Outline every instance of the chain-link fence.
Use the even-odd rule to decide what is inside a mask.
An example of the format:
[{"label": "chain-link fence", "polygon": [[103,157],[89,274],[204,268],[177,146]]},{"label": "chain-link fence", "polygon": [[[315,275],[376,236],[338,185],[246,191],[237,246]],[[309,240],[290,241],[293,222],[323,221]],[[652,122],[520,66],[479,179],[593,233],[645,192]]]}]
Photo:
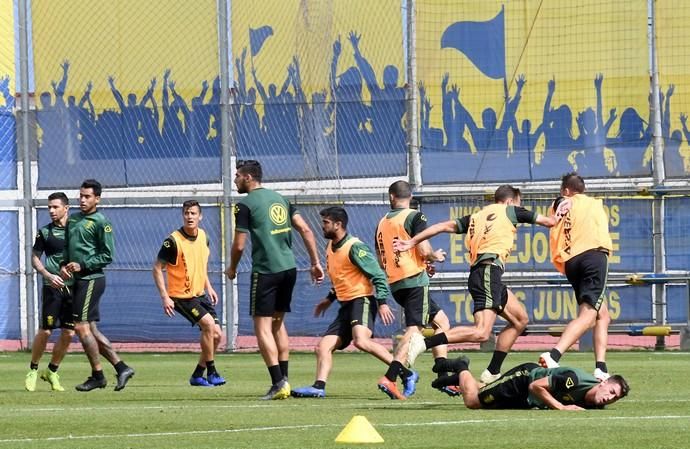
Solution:
[{"label": "chain-link fence", "polygon": [[[343,203],[351,216],[350,231],[372,246],[374,229],[388,207],[387,186],[396,179],[409,179],[416,187],[421,208],[431,223],[464,215],[482,206],[497,184],[509,182],[521,186],[531,206],[544,213],[563,173],[576,170],[587,178],[590,192],[604,197],[615,247],[610,269],[620,280],[633,273],[688,273],[690,248],[687,244],[690,158],[685,114],[690,110],[690,47],[684,31],[690,9],[683,2],[522,0],[513,2],[466,0],[266,0],[138,1],[68,0],[0,0],[0,234],[9,244],[0,249],[0,340],[30,340],[40,308],[28,292],[35,291],[36,276],[24,278],[32,236],[22,225],[29,219],[34,229],[48,222],[45,197],[54,190],[66,190],[73,202],[83,178],[96,178],[104,185],[103,212],[113,221],[117,256],[107,272],[108,286],[103,303],[103,329],[113,340],[138,343],[195,341],[196,332],[164,317],[149,271],[162,240],[181,224],[180,205],[185,199],[198,198],[204,207],[204,226],[211,239],[210,281],[222,292],[221,317],[234,344],[253,332],[247,309],[250,261],[245,255],[235,284],[223,279],[232,237],[231,204],[239,199],[232,182],[234,161],[257,158],[263,164],[266,184],[288,195],[318,234],[320,207]],[[630,286],[622,282],[607,300],[623,322],[666,323],[687,320],[687,289],[681,284],[659,289],[652,285]],[[440,267],[436,298],[456,324],[471,321],[463,284],[468,268],[461,236],[447,236],[433,241],[447,251],[450,259]],[[288,326],[292,335],[315,336],[324,331],[327,321],[312,319],[311,308],[328,288],[309,286],[307,253],[296,235],[295,247],[300,273]],[[554,272],[548,258],[548,236],[542,228],[520,227],[507,271],[527,280]],[[566,288],[520,281],[521,294],[533,323],[551,324],[570,320],[573,299]],[[389,335],[397,329],[379,327],[377,335]]]}]

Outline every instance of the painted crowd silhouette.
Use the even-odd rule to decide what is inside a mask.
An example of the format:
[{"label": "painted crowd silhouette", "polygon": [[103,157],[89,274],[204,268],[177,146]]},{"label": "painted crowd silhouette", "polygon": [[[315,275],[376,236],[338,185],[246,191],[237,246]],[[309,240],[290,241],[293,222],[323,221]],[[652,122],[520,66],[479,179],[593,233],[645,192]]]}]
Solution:
[{"label": "painted crowd silhouette", "polygon": [[[407,143],[405,127],[406,93],[398,68],[388,64],[379,76],[360,49],[361,35],[353,31],[347,36],[347,47],[339,37],[333,42],[328,89],[306,94],[303,87],[300,60],[295,56],[288,66],[281,86],[261,80],[261,67],[254,66],[254,53],[248,62],[246,47],[236,59],[230,122],[238,158],[292,158],[306,168],[295,177],[398,175],[406,173]],[[575,113],[568,104],[553,105],[558,80],[552,79],[547,82],[541,124],[520,118],[520,105],[527,80],[523,74],[516,79],[514,93],[506,96],[499,112],[488,106],[476,118],[463,103],[461,88],[451,82],[447,72],[441,81],[441,105],[433,105],[424,82],[419,82],[419,126],[423,167],[430,167],[427,182],[433,182],[437,169],[443,174],[439,181],[476,179],[481,170],[494,169],[497,179],[512,179],[515,170],[525,170],[527,179],[553,179],[574,168],[587,176],[649,175],[651,171],[652,108],[644,116],[630,106],[619,115],[616,106],[605,112],[602,91],[604,76],[600,73],[593,78],[597,104]],[[97,109],[91,99],[93,84],[88,81],[80,98],[66,94],[69,81],[70,62],[64,61],[59,79],[52,82],[52,92],[41,92],[37,120],[40,127],[39,158],[49,155],[50,165],[60,161],[69,166],[84,161],[137,161],[171,159],[216,159],[220,157],[221,118],[219,78],[202,82],[198,94],[189,100],[178,93],[171,69],[166,69],[160,78],[153,77],[143,95],[122,92],[114,75],[106,79],[117,108]],[[671,101],[675,86],[671,86],[660,97],[667,176],[683,176],[690,164],[681,152],[681,143],[690,141],[686,113],[679,114],[682,129],[671,130]],[[0,92],[6,98],[0,117],[11,115],[14,99],[8,92],[9,77],[0,78]],[[431,109],[441,106],[442,128],[431,127]],[[352,67],[341,67],[340,60],[346,46],[356,62]],[[367,164],[362,158],[382,156],[378,165]],[[1,117],[0,132],[7,128],[7,119]],[[464,164],[471,159],[481,165]]]}]

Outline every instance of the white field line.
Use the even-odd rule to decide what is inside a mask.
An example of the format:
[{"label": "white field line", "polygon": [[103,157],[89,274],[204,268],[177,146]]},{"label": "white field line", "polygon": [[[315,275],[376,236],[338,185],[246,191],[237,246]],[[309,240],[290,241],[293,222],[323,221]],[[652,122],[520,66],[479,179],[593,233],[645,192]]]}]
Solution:
[{"label": "white field line", "polygon": [[[102,407],[47,407],[33,408],[29,407],[21,408],[0,408],[0,416],[7,415],[14,415],[18,413],[67,413],[96,412],[102,411],[106,412],[126,410],[195,409],[252,409],[275,408],[274,404],[251,404],[213,405],[206,404],[200,405],[193,404],[185,405],[163,405]],[[303,399],[300,404],[295,403],[287,405],[282,403],[280,408],[297,407],[302,408],[306,406],[316,408],[323,407],[332,408],[333,402],[323,402],[318,399]],[[635,399],[624,399],[624,403],[683,403],[690,402],[690,398],[675,398],[673,399],[651,399],[647,400]],[[454,405],[449,403],[428,401],[424,402],[411,402],[397,402],[393,405],[403,408],[407,406],[434,405]],[[371,409],[393,406],[384,400],[381,404],[370,404]],[[362,407],[361,403],[338,404],[339,407]],[[458,399],[457,406],[462,407],[461,399]],[[312,402],[307,405],[303,402]]]},{"label": "white field line", "polygon": [[[116,434],[72,435],[38,438],[16,438],[0,439],[0,444],[35,442],[50,442],[76,440],[84,440],[161,437],[168,436],[181,436],[207,434],[224,434],[246,432],[255,432],[295,430],[302,430],[315,428],[336,427],[343,427],[343,424],[315,424],[311,425],[299,425],[250,427],[239,429],[219,429],[199,431],[163,432]],[[410,427],[433,426],[443,426],[471,424],[504,423],[508,422],[513,423],[517,421],[524,422],[534,422],[555,421],[561,419],[546,417],[534,418],[478,419],[450,421],[441,421],[406,423],[375,423],[379,427]],[[570,417],[569,420],[603,422],[609,420],[627,421],[646,420],[690,419],[690,415],[665,415],[663,416],[639,416],[635,417],[615,416],[576,418]]]}]

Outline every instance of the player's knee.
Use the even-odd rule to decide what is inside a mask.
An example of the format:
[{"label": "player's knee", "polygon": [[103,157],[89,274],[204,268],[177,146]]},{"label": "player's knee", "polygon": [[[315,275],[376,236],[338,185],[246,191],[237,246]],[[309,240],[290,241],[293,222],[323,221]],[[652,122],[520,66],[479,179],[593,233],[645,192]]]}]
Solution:
[{"label": "player's knee", "polygon": [[432,326],[436,329],[440,329],[441,331],[445,331],[450,329],[450,323],[447,315],[441,310],[434,317],[432,322]]},{"label": "player's knee", "polygon": [[353,345],[358,349],[362,351],[368,352],[370,339],[366,338],[357,338],[353,340]]},{"label": "player's knee", "polygon": [[492,327],[475,327],[471,337],[472,342],[483,343],[489,340],[493,330]]},{"label": "player's knee", "polygon": [[49,337],[52,333],[52,329],[39,329],[38,334],[39,334],[45,337]]},{"label": "player's knee", "polygon": [[482,343],[486,342],[490,339],[491,330],[486,331],[482,330],[475,333],[475,342]]},{"label": "player's knee", "polygon": [[60,334],[66,338],[68,337],[71,339],[75,334],[75,333],[74,329],[62,329]]},{"label": "player's knee", "polygon": [[529,318],[526,314],[524,315],[518,316],[515,323],[514,324],[515,328],[521,333],[525,330],[529,322]]}]

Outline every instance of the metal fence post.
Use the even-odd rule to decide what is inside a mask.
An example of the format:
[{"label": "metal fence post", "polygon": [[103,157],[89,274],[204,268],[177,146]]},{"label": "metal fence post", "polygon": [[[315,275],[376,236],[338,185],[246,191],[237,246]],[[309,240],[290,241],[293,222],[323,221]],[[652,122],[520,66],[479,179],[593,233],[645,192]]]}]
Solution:
[{"label": "metal fence post", "polygon": [[[655,27],[655,0],[648,0],[649,25],[648,30],[648,37],[650,56],[650,70],[652,82],[652,101],[654,109],[653,148],[653,180],[655,189],[663,185],[665,181],[665,174],[663,157],[664,145],[661,126],[661,116],[659,96],[660,89],[656,50]],[[653,231],[654,273],[664,273],[666,268],[664,245],[664,199],[662,195],[656,194],[653,200]],[[665,324],[666,318],[665,310],[666,306],[666,289],[664,284],[654,284],[653,292],[655,325]],[[662,335],[657,338],[655,350],[665,350],[665,340]]]},{"label": "metal fence post", "polygon": [[[218,0],[218,16],[221,94],[220,98],[221,120],[221,133],[222,189],[223,193],[222,206],[224,258],[223,270],[230,260],[231,240],[233,234],[232,205],[232,161],[236,153],[234,142],[232,116],[232,109],[230,91],[229,55],[231,51],[229,34],[230,6],[229,0]],[[227,344],[226,350],[231,351],[235,348],[238,328],[235,281],[226,281],[223,273],[224,297],[224,305],[225,329]]]},{"label": "metal fence post", "polygon": [[21,130],[17,150],[21,152],[22,170],[22,197],[24,245],[24,287],[26,318],[25,326],[21,331],[23,340],[27,340],[29,348],[32,344],[36,331],[36,309],[34,293],[34,271],[31,263],[32,255],[33,219],[33,198],[31,168],[31,160],[29,122],[30,107],[29,96],[29,77],[28,0],[19,0],[17,13],[19,37],[20,104],[18,112],[21,118],[17,122]]}]

